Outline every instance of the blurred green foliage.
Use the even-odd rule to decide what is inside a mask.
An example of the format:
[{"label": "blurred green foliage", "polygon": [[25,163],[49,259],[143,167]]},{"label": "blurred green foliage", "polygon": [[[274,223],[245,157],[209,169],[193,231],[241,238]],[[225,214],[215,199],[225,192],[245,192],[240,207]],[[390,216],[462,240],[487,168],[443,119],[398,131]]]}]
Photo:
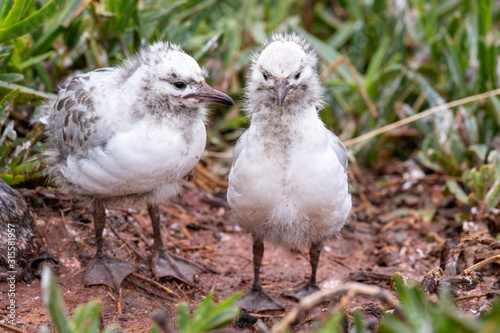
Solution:
[{"label": "blurred green foliage", "polygon": [[[211,82],[240,102],[250,57],[273,32],[297,32],[303,35],[317,51],[326,89],[325,107],[320,113],[326,124],[345,140],[434,106],[496,88],[500,79],[498,70],[500,2],[490,0],[394,1],[384,0],[362,1],[339,0],[331,3],[312,0],[227,0],[186,0],[176,1],[154,0],[40,0],[34,1],[0,0],[0,176],[12,185],[39,178],[43,167],[40,157],[43,125],[30,125],[37,105],[49,97],[73,74],[116,64],[142,46],[159,39],[178,43],[209,71]],[[496,208],[500,200],[500,164],[499,160],[500,98],[491,97],[481,101],[442,111],[435,116],[412,123],[417,132],[405,131],[389,133],[351,147],[358,160],[369,165],[382,163],[391,157],[406,158],[415,155],[429,170],[460,178],[461,182],[449,180],[446,187],[464,204]],[[479,321],[460,317],[445,296],[437,305],[429,303],[418,289],[398,286],[404,316],[387,315],[380,329],[385,332],[418,331],[424,327],[434,327],[436,332],[445,332],[448,326],[466,332],[491,332],[498,328],[499,303]],[[64,313],[60,296],[53,282],[44,285],[48,306],[58,331],[69,332],[74,325],[84,325],[91,332],[98,331],[99,304],[91,303],[77,310],[70,321]],[[222,151],[231,147],[247,123],[240,104],[237,109],[215,109],[212,115],[212,128],[209,132],[210,149]],[[184,304],[179,309],[179,325],[190,331],[190,324],[201,310],[213,314],[218,312],[208,296],[191,318]],[[343,321],[343,314],[337,313],[317,330],[326,332]],[[380,115],[371,114],[356,82],[356,76]],[[237,314],[223,311],[209,321],[214,327]],[[331,72],[327,68],[342,55],[350,60]],[[364,332],[360,314],[356,314],[357,331]]]},{"label": "blurred green foliage", "polygon": [[[447,290],[442,292],[437,303],[430,302],[425,295],[420,286],[415,284],[407,286],[400,276],[395,275],[394,279],[400,305],[397,309],[389,309],[377,325],[379,327],[368,329],[364,319],[362,310],[356,310],[351,321],[354,331],[359,333],[380,332],[394,333],[409,332],[426,332],[445,333],[452,332],[489,333],[498,332],[500,328],[500,302],[496,302],[490,309],[477,318],[459,311]],[[62,297],[51,269],[47,266],[43,268],[42,281],[42,290],[45,305],[48,309],[57,333],[106,333],[120,330],[117,324],[110,325],[104,329],[101,328],[101,305],[95,300],[83,305],[79,305],[70,319],[66,314]],[[242,294],[238,292],[218,304],[213,304],[213,295],[209,293],[190,316],[188,304],[180,302],[177,308],[177,324],[176,331],[183,333],[198,333],[212,331],[228,324],[240,314],[239,308],[234,304]],[[345,327],[348,323],[343,309],[336,309],[331,312],[326,320],[317,323],[312,331],[316,333],[329,332],[346,332]],[[161,330],[155,325],[150,332],[157,333]],[[48,327],[42,327],[41,332],[49,332]]]},{"label": "blurred green foliage", "polygon": [[[419,285],[415,285],[405,286],[400,276],[395,276],[394,278],[397,291],[401,304],[401,314],[393,313],[387,313],[381,322],[380,327],[380,331],[386,333],[395,333],[406,332],[410,333],[425,332],[445,333],[449,332],[492,333],[500,330],[500,303],[496,302],[489,311],[484,314],[479,318],[475,318],[471,315],[459,312],[448,290],[442,291],[436,304],[434,304],[428,300]],[[367,332],[369,331],[363,330],[357,332]]]},{"label": "blurred green foliage", "polygon": [[[47,264],[43,269],[42,276],[42,291],[44,304],[48,309],[54,325],[56,333],[111,333],[120,326],[115,324],[111,325],[105,329],[101,329],[101,305],[95,300],[83,305],[79,305],[74,312],[72,318],[69,318],[65,312],[63,300],[52,270]],[[40,331],[44,333],[50,332],[46,326],[43,326]]]},{"label": "blurred green foliage", "polygon": [[[42,292],[45,305],[48,309],[57,333],[109,333],[117,331],[121,331],[118,324],[114,324],[102,329],[101,314],[102,307],[99,302],[95,300],[77,307],[70,319],[65,312],[63,300],[52,270],[49,266],[44,266],[42,276]],[[194,311],[192,315],[189,314],[189,305],[183,302],[179,303],[177,307],[177,327],[176,331],[182,333],[199,333],[211,331],[224,326],[231,322],[240,314],[240,310],[235,304],[242,294],[238,292],[218,304],[213,304],[213,293],[208,294],[205,298]],[[155,324],[149,332],[154,333],[160,332],[160,330]],[[41,328],[41,333],[48,333],[49,329],[45,326]]]},{"label": "blurred green foliage", "polygon": [[235,304],[237,300],[241,297],[241,292],[235,293],[225,300],[218,304],[213,303],[213,293],[209,293],[206,297],[195,310],[191,317],[190,317],[188,304],[184,303],[180,303],[177,308],[177,328],[180,333],[194,333],[211,331],[221,327],[233,321],[240,313],[240,309]]},{"label": "blurred green foliage", "polygon": [[[73,74],[116,64],[146,44],[159,39],[178,43],[208,70],[213,85],[231,94],[236,101],[241,101],[246,72],[251,56],[273,32],[299,32],[315,47],[320,60],[320,69],[326,88],[325,107],[320,113],[326,124],[343,139],[348,139],[437,105],[493,89],[500,82],[497,67],[500,3],[491,0],[395,1],[384,0],[362,1],[341,0],[330,3],[312,0],[200,0],[122,0],[28,1],[2,0],[0,7],[0,100],[11,100],[9,116],[2,120],[2,132],[12,138],[15,132],[19,140],[24,139],[34,106],[51,94]],[[488,162],[488,155],[500,145],[496,140],[500,127],[500,98],[493,97],[452,110],[448,109],[411,124],[416,131],[400,131],[388,133],[350,147],[359,162],[369,165],[383,163],[390,157],[405,159],[416,155],[423,165],[435,172],[462,178],[470,170],[479,170]],[[241,103],[236,109],[214,109],[209,134],[209,149],[219,151],[230,149],[247,123]],[[37,171],[26,168],[16,169],[19,163],[0,169],[1,176],[11,183],[38,177]],[[453,193],[469,195],[475,191],[466,181],[448,186]],[[380,116],[371,114],[360,90],[365,90]],[[332,71],[328,67],[342,55],[349,60]],[[25,164],[34,152],[27,149],[22,159]],[[16,158],[4,157],[2,164],[17,162]],[[8,93],[17,89],[20,95],[7,97]],[[483,191],[497,192],[491,185]],[[27,172],[20,179],[19,171]],[[495,198],[486,204],[498,203]],[[14,127],[7,124],[14,119]],[[479,194],[478,200],[486,200]],[[9,149],[4,147],[2,155]]]},{"label": "blurred green foliage", "polygon": [[[351,318],[352,328],[349,332],[366,333],[372,332],[395,333],[412,333],[423,332],[446,333],[450,332],[491,333],[500,331],[500,302],[494,303],[490,309],[475,319],[472,315],[459,312],[449,292],[444,289],[436,303],[430,301],[418,284],[405,285],[401,277],[395,275],[394,279],[400,305],[398,309],[390,309],[385,312],[383,318],[374,326],[368,328],[363,316],[363,311],[358,309]],[[337,309],[331,313],[326,321],[318,323],[314,332],[346,332],[345,326],[347,325],[345,314],[342,309]]]}]

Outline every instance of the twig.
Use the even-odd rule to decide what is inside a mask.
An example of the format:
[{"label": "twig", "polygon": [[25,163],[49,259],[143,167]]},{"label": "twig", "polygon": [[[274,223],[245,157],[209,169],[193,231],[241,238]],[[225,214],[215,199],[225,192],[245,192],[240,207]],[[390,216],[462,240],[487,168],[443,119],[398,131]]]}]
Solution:
[{"label": "twig", "polygon": [[458,297],[454,298],[455,301],[460,301],[474,299],[474,298],[487,297],[492,295],[496,295],[498,293],[490,292],[485,292],[487,293],[476,294],[478,295],[473,295]]},{"label": "twig", "polygon": [[286,316],[282,313],[278,314],[262,314],[249,312],[248,314],[254,317],[263,318],[280,318]]},{"label": "twig", "polygon": [[148,263],[148,261],[133,245],[129,243],[129,241],[123,238],[116,229],[110,222],[106,221],[106,223],[110,228],[116,237],[120,239],[123,243],[133,251],[143,262]]},{"label": "twig", "polygon": [[[195,175],[199,178],[203,179],[206,184],[208,185],[212,185],[213,188],[217,187],[226,188],[228,187],[228,182],[225,180],[221,179],[217,176],[214,174],[210,172],[200,164],[195,165]],[[208,191],[210,193],[214,191]]]},{"label": "twig", "polygon": [[121,304],[122,298],[122,289],[120,286],[119,289],[117,305],[118,314],[121,316],[122,314]]},{"label": "twig", "polygon": [[108,291],[107,293],[110,298],[115,302],[116,302],[116,298],[111,294],[112,293]]},{"label": "twig", "polygon": [[331,63],[325,71],[320,77],[320,80],[323,82],[338,66],[345,62],[344,56],[338,56],[336,60]]},{"label": "twig", "polygon": [[24,331],[20,330],[15,327],[5,324],[0,322],[0,327],[7,329],[14,332],[24,333]]},{"label": "twig", "polygon": [[170,302],[177,303],[177,300],[170,298],[155,292],[154,291],[147,288],[136,281],[130,280],[131,281],[127,281],[130,283],[149,294],[155,297],[166,300]]},{"label": "twig", "polygon": [[412,108],[415,112],[419,112],[418,111],[425,101],[426,97],[427,96],[423,93],[421,93],[418,97],[414,104],[413,104]]},{"label": "twig", "polygon": [[223,152],[216,152],[205,150],[203,154],[205,156],[218,158],[225,159],[232,159],[232,155],[231,153]]},{"label": "twig", "polygon": [[63,224],[63,226],[65,233],[66,237],[68,237],[68,233],[66,223],[66,221],[63,210],[61,209],[59,209],[59,210]]},{"label": "twig", "polygon": [[296,308],[291,311],[281,322],[273,327],[272,332],[277,333],[286,332],[288,328],[300,318],[303,314],[322,302],[330,298],[335,295],[345,293],[351,298],[358,295],[372,296],[379,299],[393,308],[399,308],[399,302],[395,296],[394,296],[388,291],[376,286],[372,286],[354,282],[349,282],[331,289],[325,290],[321,290],[302,299],[301,300]]},{"label": "twig", "polygon": [[395,277],[398,276],[402,279],[403,284],[406,286],[408,285],[408,278],[402,274],[403,273],[397,271],[392,275],[388,290],[390,291],[392,290],[394,285]]},{"label": "twig", "polygon": [[135,277],[151,284],[169,293],[173,294],[174,292],[170,289],[151,279],[141,275],[139,273],[135,272],[134,272],[130,274]]},{"label": "twig", "polygon": [[375,106],[371,100],[366,90],[363,85],[362,85],[358,75],[354,67],[350,61],[348,57],[344,57],[345,60],[345,64],[347,68],[354,80],[357,87],[360,92],[362,97],[366,104],[370,112],[374,117],[378,117],[379,115],[377,111]]},{"label": "twig", "polygon": [[90,251],[95,253],[96,251],[95,249],[88,245],[83,242],[84,241],[77,240],[77,242],[85,247],[90,250]]},{"label": "twig", "polygon": [[360,80],[356,70],[350,61],[348,57],[341,55],[334,61],[329,65],[325,72],[321,75],[320,80],[323,81],[339,66],[343,64],[346,66],[356,85],[371,114],[375,117],[378,117],[378,113],[375,106],[371,100],[366,90],[362,84]]},{"label": "twig", "polygon": [[168,211],[167,213],[171,216],[176,218],[187,223],[195,225],[203,229],[213,231],[219,231],[219,229],[211,226],[200,223],[192,218],[186,213],[179,213],[172,211]]},{"label": "twig", "polygon": [[184,299],[187,303],[188,299],[188,298],[185,292],[180,288],[179,284],[175,281],[174,282],[174,283],[177,288],[182,294],[184,298]]},{"label": "twig", "polygon": [[53,216],[51,215],[46,223],[46,225],[44,227],[43,232],[43,236],[45,237],[49,224],[52,222],[53,218]]},{"label": "twig", "polygon": [[462,276],[469,275],[474,271],[481,269],[482,267],[487,265],[490,263],[500,260],[500,254],[494,256],[484,260],[471,266],[463,271],[463,272],[458,275]]},{"label": "twig", "polygon": [[385,126],[344,142],[344,146],[350,146],[363,141],[392,130],[399,127],[409,124],[415,121],[433,114],[446,109],[466,104],[487,98],[493,96],[500,95],[500,87],[498,89],[475,95],[440,105],[414,115],[391,124]]}]

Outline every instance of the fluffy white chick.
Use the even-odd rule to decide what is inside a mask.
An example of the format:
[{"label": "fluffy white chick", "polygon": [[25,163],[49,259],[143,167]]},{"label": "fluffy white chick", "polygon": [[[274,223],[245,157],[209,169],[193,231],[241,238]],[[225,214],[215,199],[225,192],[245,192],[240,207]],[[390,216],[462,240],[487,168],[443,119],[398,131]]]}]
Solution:
[{"label": "fluffy white chick", "polygon": [[60,91],[56,99],[48,104],[42,121],[47,123],[46,131],[49,147],[46,153],[49,174],[56,184],[66,189],[72,194],[87,200],[92,208],[97,243],[97,252],[94,260],[85,273],[85,284],[106,284],[116,289],[124,278],[135,269],[132,265],[104,255],[102,234],[105,223],[105,206],[121,203],[132,204],[147,204],[154,232],[154,242],[151,268],[156,277],[170,276],[189,283],[193,283],[193,275],[200,271],[200,267],[180,257],[169,254],[161,238],[159,204],[175,196],[180,190],[182,179],[199,161],[206,143],[205,120],[206,114],[205,103],[214,103],[229,105],[235,104],[230,97],[208,86],[205,82],[205,73],[193,58],[183,52],[179,46],[164,42],[157,42],[147,47],[117,67],[103,68],[74,77],[67,86]]},{"label": "fluffy white chick", "polygon": [[323,90],[317,72],[317,58],[313,49],[298,35],[273,35],[271,42],[265,44],[262,52],[254,57],[250,71],[246,91],[246,109],[251,122],[250,126],[237,143],[234,150],[232,167],[229,178],[228,201],[238,224],[253,235],[254,275],[253,287],[238,304],[250,311],[258,311],[280,309],[280,305],[263,291],[259,278],[260,268],[264,250],[264,240],[288,248],[309,247],[311,270],[311,279],[288,296],[300,298],[317,290],[316,271],[324,239],[339,233],[349,215],[351,208],[351,197],[348,191],[347,160],[345,147],[335,134],[329,131],[319,117],[318,110],[322,104]]}]

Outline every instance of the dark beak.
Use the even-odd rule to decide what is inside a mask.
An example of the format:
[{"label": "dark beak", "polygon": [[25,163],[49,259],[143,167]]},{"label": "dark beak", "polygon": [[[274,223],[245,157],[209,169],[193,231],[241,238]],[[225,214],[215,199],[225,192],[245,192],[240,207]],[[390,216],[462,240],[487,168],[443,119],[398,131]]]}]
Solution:
[{"label": "dark beak", "polygon": [[289,89],[288,88],[288,84],[285,79],[282,81],[277,81],[275,84],[275,89],[276,97],[278,101],[278,105],[281,106],[282,106]]},{"label": "dark beak", "polygon": [[225,94],[219,91],[214,89],[205,83],[203,83],[202,87],[198,92],[187,95],[183,98],[194,98],[198,99],[198,101],[203,103],[218,104],[229,106],[233,106],[234,102],[232,98]]}]

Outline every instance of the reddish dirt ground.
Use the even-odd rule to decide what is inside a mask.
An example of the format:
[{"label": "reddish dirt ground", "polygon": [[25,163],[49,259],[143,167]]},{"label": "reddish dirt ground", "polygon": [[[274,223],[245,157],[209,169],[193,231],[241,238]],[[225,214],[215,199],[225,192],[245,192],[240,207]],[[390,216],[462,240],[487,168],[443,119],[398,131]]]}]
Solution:
[{"label": "reddish dirt ground", "polygon": [[[106,286],[84,287],[83,282],[83,269],[92,257],[95,241],[91,216],[84,205],[67,197],[65,193],[49,187],[39,187],[33,190],[19,189],[36,215],[47,249],[57,257],[59,263],[56,275],[68,313],[72,313],[78,305],[97,298],[103,304],[103,324],[117,323],[128,332],[148,332],[154,323],[150,315],[165,307],[171,323],[175,322],[175,307],[177,302],[186,301],[194,308],[210,290],[214,291],[216,300],[224,299],[237,290],[248,290],[252,282],[253,274],[250,236],[236,226],[225,199],[224,181],[212,175],[204,168],[197,168],[194,177],[187,182],[180,197],[161,206],[164,240],[170,250],[213,269],[221,274],[203,273],[199,275],[198,283],[194,288],[173,280],[161,280],[160,283],[170,289],[170,293],[136,277],[128,276],[122,285],[122,300],[118,303],[118,295]],[[409,279],[420,282],[425,274],[441,264],[449,263],[451,259],[442,253],[444,242],[466,238],[471,240],[455,263],[460,271],[499,252],[484,244],[496,241],[488,232],[487,222],[498,217],[476,218],[472,222],[461,224],[455,222],[455,216],[467,210],[451,198],[443,195],[441,190],[444,180],[437,175],[429,175],[411,182],[403,176],[408,170],[404,163],[396,162],[377,172],[361,172],[356,167],[351,168],[353,195],[353,214],[340,236],[326,241],[319,265],[318,276],[321,288],[331,288],[348,281],[357,281],[387,288],[393,273],[400,272]],[[112,232],[109,223],[115,227],[122,238],[128,241],[149,260],[153,241],[152,229],[146,207],[112,207],[107,210],[108,222],[104,235],[106,252],[135,264],[140,275],[152,278],[148,263],[143,261]],[[296,305],[294,301],[281,297],[280,293],[306,280],[310,271],[306,248],[294,252],[266,244],[262,273],[262,282],[266,291],[285,307],[285,311],[261,315],[264,322],[270,327]],[[43,324],[53,329],[49,315],[42,302],[40,278],[29,284],[21,281],[16,284],[17,328],[24,332],[38,332]],[[500,267],[494,263],[482,268],[483,281],[472,291],[459,291],[458,296],[472,295],[498,290],[500,282]],[[482,311],[493,301],[486,297],[456,302],[464,312]],[[359,297],[349,303],[348,308],[377,305],[376,301]],[[324,315],[327,306],[320,306],[302,321],[302,326],[308,325],[312,319]],[[0,302],[0,315],[5,316],[7,303],[5,297]],[[6,286],[2,284],[0,288],[3,296]]]}]

